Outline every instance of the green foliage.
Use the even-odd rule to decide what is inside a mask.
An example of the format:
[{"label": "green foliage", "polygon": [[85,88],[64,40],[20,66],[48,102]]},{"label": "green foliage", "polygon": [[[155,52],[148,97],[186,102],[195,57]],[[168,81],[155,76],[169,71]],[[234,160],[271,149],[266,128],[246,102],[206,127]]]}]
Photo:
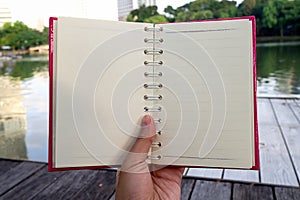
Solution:
[{"label": "green foliage", "polygon": [[145,22],[150,23],[155,23],[153,24],[168,22],[168,20],[165,16],[161,15],[155,15],[150,17],[145,19]]},{"label": "green foliage", "polygon": [[215,12],[214,17],[217,18],[230,18],[235,17],[237,16],[237,12],[236,3],[235,1],[224,1],[224,0],[220,2],[219,5],[218,9]]},{"label": "green foliage", "polygon": [[278,23],[277,16],[278,15],[277,8],[275,6],[274,1],[270,1],[265,4],[267,5],[263,7],[262,14],[262,22],[263,26],[268,28],[272,28]]},{"label": "green foliage", "polygon": [[47,62],[39,61],[35,62],[23,61],[19,61],[21,62],[16,62],[15,67],[14,65],[12,72],[11,70],[10,76],[15,78],[19,78],[22,80],[33,76],[35,72],[44,71],[48,70],[47,69]]},{"label": "green foliage", "polygon": [[44,31],[40,32],[36,30],[30,28],[22,22],[18,21],[14,22],[16,23],[5,23],[0,31],[0,46],[10,46],[14,49],[26,49],[30,47],[39,45],[43,44],[47,44],[48,40],[48,34],[47,30],[49,29],[44,29]]},{"label": "green foliage", "polygon": [[244,0],[238,7],[238,14],[239,16],[243,16],[252,15],[253,11],[253,8],[254,10],[256,4],[256,0]]},{"label": "green foliage", "polygon": [[151,6],[147,7],[144,5],[143,5],[138,9],[134,9],[136,10],[131,11],[127,18],[127,21],[136,22],[145,22],[145,20],[151,17],[160,14],[157,11],[157,6]]},{"label": "green foliage", "polygon": [[164,11],[167,15],[166,18],[167,18],[169,22],[174,22],[176,17],[177,17],[177,11],[171,6],[167,6],[164,10]]},{"label": "green foliage", "polygon": [[169,14],[171,14],[177,18],[173,21],[188,21],[199,20],[217,18],[222,18],[235,17],[237,12],[236,3],[235,1],[230,1],[224,0],[220,1],[214,0],[197,0],[190,3],[184,5],[176,9],[176,14],[174,14],[174,11],[170,8],[165,10],[165,12],[173,12]]},{"label": "green foliage", "polygon": [[228,18],[253,15],[256,17],[257,33],[259,35],[282,35],[286,34],[293,35],[300,35],[300,0],[244,0],[240,5],[236,5],[236,1],[224,0],[196,0],[185,4],[175,9],[171,6],[168,6],[164,9],[165,17],[157,12],[157,7],[153,6],[147,7],[143,6],[138,9],[132,11],[127,17],[127,21],[159,23],[160,22],[175,22],[222,18]]},{"label": "green foliage", "polygon": [[288,1],[290,0],[278,0],[274,1],[268,0],[260,0],[257,5],[255,9],[256,13],[254,13],[258,20],[258,26],[261,31],[260,32],[272,31],[272,34],[280,35],[283,36],[285,31],[286,33],[291,34],[294,32],[295,35],[300,34],[300,0]]},{"label": "green foliage", "polygon": [[46,61],[34,61],[36,62],[28,61],[18,61],[13,64],[4,63],[4,67],[0,68],[0,75],[7,75],[13,78],[22,80],[34,76],[34,73],[42,71],[47,71],[47,66],[48,62]]}]

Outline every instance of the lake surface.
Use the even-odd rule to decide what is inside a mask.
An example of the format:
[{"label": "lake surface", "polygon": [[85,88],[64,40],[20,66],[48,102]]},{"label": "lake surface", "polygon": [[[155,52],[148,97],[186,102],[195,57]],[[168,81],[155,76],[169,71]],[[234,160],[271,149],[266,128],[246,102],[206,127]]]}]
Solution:
[{"label": "lake surface", "polygon": [[[48,63],[47,56],[37,57],[25,57],[24,59],[13,61],[0,61],[0,158],[27,159],[37,161],[47,161],[48,136],[48,97],[49,88]],[[280,43],[258,44],[257,51],[257,82],[259,94],[300,94],[300,42],[295,42],[291,43]]]},{"label": "lake surface", "polygon": [[257,88],[259,94],[300,94],[300,42],[288,42],[284,43],[275,43],[257,44]]}]

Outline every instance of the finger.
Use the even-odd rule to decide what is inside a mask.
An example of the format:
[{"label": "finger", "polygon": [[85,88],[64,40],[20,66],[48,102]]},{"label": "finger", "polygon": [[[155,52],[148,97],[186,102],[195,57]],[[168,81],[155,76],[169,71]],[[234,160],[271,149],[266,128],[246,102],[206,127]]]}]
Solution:
[{"label": "finger", "polygon": [[123,163],[121,169],[121,171],[125,172],[134,173],[142,173],[149,172],[149,170],[148,165],[146,161],[150,147],[155,137],[155,125],[153,119],[150,115],[145,115],[142,120],[141,129],[139,135],[139,136],[133,145]]},{"label": "finger", "polygon": [[154,122],[153,118],[149,115],[145,115],[142,120],[141,129],[138,137],[136,141],[132,147],[130,151],[130,152],[137,153],[148,153],[155,136],[155,131],[156,131]]}]

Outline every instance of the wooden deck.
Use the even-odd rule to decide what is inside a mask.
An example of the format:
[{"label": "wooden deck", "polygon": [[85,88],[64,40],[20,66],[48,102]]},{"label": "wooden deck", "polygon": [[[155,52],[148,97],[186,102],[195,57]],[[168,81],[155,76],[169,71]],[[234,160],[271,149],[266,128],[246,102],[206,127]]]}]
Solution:
[{"label": "wooden deck", "polygon": [[[48,172],[47,168],[47,164],[25,161],[17,161],[0,159],[0,200],[30,200],[53,199],[57,200],[78,199],[89,199],[114,200],[115,182],[116,170],[86,170],[74,171],[52,172]],[[300,199],[300,187],[291,187],[262,184],[252,184],[235,181],[225,181],[187,177],[184,177],[182,183],[182,200],[188,199],[195,200],[197,199],[214,200],[220,199],[225,200],[239,200],[243,199],[264,200],[269,200],[292,199],[296,200]]]},{"label": "wooden deck", "polygon": [[247,170],[211,169],[186,169],[186,176],[189,176],[201,178],[213,178],[219,180],[226,180],[243,181],[253,183],[258,183],[300,187],[299,186],[300,168],[300,98],[279,97],[277,96],[273,98],[267,97],[258,98],[258,110],[260,159],[261,168],[260,171]]},{"label": "wooden deck", "polygon": [[[300,188],[299,184],[300,170],[300,100],[296,98],[258,98],[258,105],[259,128],[260,144],[260,155],[261,171],[218,169],[186,169],[182,184],[182,199],[232,199],[268,199],[272,200],[289,199],[300,199]],[[114,199],[115,181],[115,177],[116,171],[107,169],[101,170],[83,170],[77,171],[47,172],[47,164],[27,161],[19,161],[0,159],[0,200],[13,199],[56,199],[106,199],[110,200]]]}]

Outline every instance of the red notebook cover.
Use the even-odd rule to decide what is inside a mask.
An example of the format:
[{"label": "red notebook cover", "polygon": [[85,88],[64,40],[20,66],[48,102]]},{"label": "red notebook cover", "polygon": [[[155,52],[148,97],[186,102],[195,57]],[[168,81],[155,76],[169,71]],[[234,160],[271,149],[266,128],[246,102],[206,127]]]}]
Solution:
[{"label": "red notebook cover", "polygon": [[[54,22],[59,18],[55,17],[50,17],[49,20],[49,135],[48,146],[49,144],[48,151],[48,167],[49,171],[75,170],[82,169],[95,169],[111,167],[112,166],[93,166],[77,167],[73,167],[57,168],[53,167],[53,109],[53,98],[52,100],[53,94],[53,72],[54,66],[53,57],[54,57],[53,53],[54,37],[53,39],[54,33]],[[254,97],[253,95],[254,101],[254,124],[255,160],[255,165],[251,169],[255,170],[259,170],[260,166],[259,159],[259,143],[258,128],[257,107],[257,103],[256,92],[257,92],[256,73],[256,24],[254,16],[244,16],[246,17],[231,18],[227,18],[207,20],[196,20],[199,21],[204,22],[224,20],[248,19],[252,22],[253,47],[253,81],[254,87],[253,85],[254,92],[253,90]],[[195,166],[188,166],[189,168],[193,168]],[[197,166],[195,168],[203,168]]]}]

